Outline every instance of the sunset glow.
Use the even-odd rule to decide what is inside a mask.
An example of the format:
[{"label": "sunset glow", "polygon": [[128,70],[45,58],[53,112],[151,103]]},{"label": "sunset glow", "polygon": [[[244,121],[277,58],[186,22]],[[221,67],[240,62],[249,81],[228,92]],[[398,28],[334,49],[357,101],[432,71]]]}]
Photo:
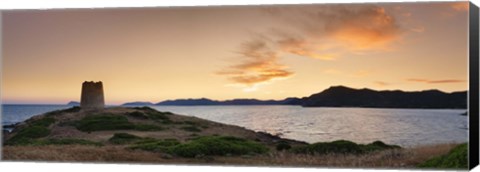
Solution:
[{"label": "sunset glow", "polygon": [[61,104],[79,100],[82,81],[102,81],[105,89],[105,100],[108,105],[134,101],[149,101],[155,103],[168,99],[204,97],[221,100],[238,98],[281,99],[288,97],[302,97],[317,93],[333,85],[342,85],[355,88],[368,88],[380,90],[399,89],[407,91],[437,89],[447,92],[468,90],[468,63],[467,59],[468,37],[468,2],[390,3],[366,4],[211,7],[150,8],[51,10],[15,10],[2,12],[2,103],[38,103],[43,104],[56,103]]}]

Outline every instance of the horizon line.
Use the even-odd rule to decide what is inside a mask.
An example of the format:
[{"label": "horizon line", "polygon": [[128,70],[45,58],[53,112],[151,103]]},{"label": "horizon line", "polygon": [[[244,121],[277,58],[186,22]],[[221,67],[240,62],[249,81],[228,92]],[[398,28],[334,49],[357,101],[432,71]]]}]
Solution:
[{"label": "horizon line", "polygon": [[[156,101],[156,103],[149,101],[136,100],[128,101],[124,101],[121,103],[109,104],[106,106],[120,106],[127,103],[142,102],[151,103],[155,105],[155,104],[160,103],[166,101],[176,100],[187,99],[207,99],[215,101],[226,101],[242,99],[252,99],[262,101],[277,101],[284,100],[288,98],[303,98],[308,97],[314,94],[320,93],[328,89],[335,87],[344,87],[357,90],[361,90],[366,89],[380,92],[383,91],[393,91],[412,92],[433,91],[435,90],[438,91],[449,94],[460,92],[468,92],[468,89],[460,91],[453,91],[449,92],[438,89],[432,88],[433,89],[428,89],[412,91],[407,91],[399,89],[389,89],[381,90],[373,89],[365,87],[360,88],[356,87],[352,87],[341,85],[333,85],[327,88],[326,88],[321,91],[305,96],[288,96],[282,99],[269,99],[247,98],[241,98],[219,99],[213,99],[205,97],[200,97],[178,98],[166,99],[158,101]],[[71,101],[66,101],[66,103],[50,103],[52,104],[44,103],[2,103],[5,101],[0,101],[2,106],[3,105],[66,105],[71,102],[79,102],[81,101],[69,100]]]}]

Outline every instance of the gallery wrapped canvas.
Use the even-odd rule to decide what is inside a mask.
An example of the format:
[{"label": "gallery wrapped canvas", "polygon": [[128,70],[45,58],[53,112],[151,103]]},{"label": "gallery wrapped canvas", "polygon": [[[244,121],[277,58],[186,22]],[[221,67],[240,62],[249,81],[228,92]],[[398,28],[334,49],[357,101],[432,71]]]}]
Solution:
[{"label": "gallery wrapped canvas", "polygon": [[227,6],[117,8],[26,10],[3,10],[2,15],[2,161],[72,162],[198,165],[226,165],[288,167],[318,167],[412,169],[471,169],[478,164],[478,6],[467,1],[448,2],[315,4]]}]

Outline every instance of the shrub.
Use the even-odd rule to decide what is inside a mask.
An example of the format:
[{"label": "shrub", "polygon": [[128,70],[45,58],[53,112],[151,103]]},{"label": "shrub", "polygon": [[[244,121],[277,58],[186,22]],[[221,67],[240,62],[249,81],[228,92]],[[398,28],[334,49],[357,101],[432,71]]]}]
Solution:
[{"label": "shrub", "polygon": [[363,147],[364,151],[366,152],[379,151],[377,150],[392,149],[401,148],[400,146],[394,145],[388,145],[380,141],[377,141],[373,142],[364,146]]},{"label": "shrub", "polygon": [[157,140],[155,139],[145,140],[137,142],[134,146],[128,147],[131,149],[138,149],[142,150],[158,152],[162,152],[172,154],[183,157],[191,158],[200,156],[219,155],[223,156],[228,155],[241,155],[259,153],[263,153],[268,152],[268,148],[264,145],[243,139],[234,137],[226,136],[204,136],[192,140],[186,143],[181,144],[178,140],[174,139]]},{"label": "shrub", "polygon": [[147,106],[142,106],[144,107],[133,107],[132,109],[140,110],[149,111],[156,111],[156,110]]},{"label": "shrub", "polygon": [[21,145],[30,144],[35,139],[45,137],[49,135],[51,130],[47,128],[56,121],[55,120],[55,119],[47,116],[42,118],[27,122],[28,125],[24,128],[22,128],[11,138],[5,142],[5,144],[10,145]]},{"label": "shrub", "polygon": [[164,128],[160,126],[147,124],[136,124],[135,126],[135,130],[142,131],[159,131],[164,130]]},{"label": "shrub", "polygon": [[227,155],[242,155],[256,153],[264,153],[268,151],[267,147],[261,144],[239,138],[227,136],[205,136],[192,140],[187,143],[177,145],[169,149],[169,152],[179,156],[191,158],[199,156],[220,155],[222,156]]},{"label": "shrub", "polygon": [[452,149],[448,154],[437,157],[435,157],[424,162],[418,165],[418,167],[425,168],[444,168],[463,169],[467,169],[468,167],[468,145],[469,144],[466,143],[459,145]]},{"label": "shrub", "polygon": [[171,115],[174,113],[168,112],[160,112],[152,108],[147,106],[142,106],[144,107],[134,107],[131,109],[142,110],[146,112],[150,112],[159,113],[166,115]]},{"label": "shrub", "polygon": [[78,106],[76,106],[66,109],[62,110],[58,110],[46,113],[46,116],[53,116],[58,115],[62,113],[66,113],[64,112],[69,113],[78,112],[82,109]]},{"label": "shrub", "polygon": [[149,107],[142,107],[140,108],[136,107],[133,109],[142,110],[145,112],[136,111],[128,113],[126,114],[129,116],[130,116],[141,119],[149,119],[166,124],[171,124],[172,122],[167,115],[172,113],[168,112],[159,112]]},{"label": "shrub", "polygon": [[114,144],[124,144],[129,143],[143,139],[141,137],[126,133],[116,133],[109,139],[109,143],[110,142]]},{"label": "shrub", "polygon": [[148,119],[148,116],[143,113],[138,111],[133,111],[135,112],[131,112],[127,113],[127,115],[135,118],[142,119]]},{"label": "shrub", "polygon": [[202,130],[195,126],[183,126],[185,127],[182,127],[180,128],[186,131],[195,132],[201,132]]},{"label": "shrub", "polygon": [[115,115],[107,114],[103,114],[101,115],[96,115],[88,116],[78,121],[74,122],[74,125],[78,130],[86,132],[98,131],[109,130],[129,130],[150,131],[159,131],[164,129],[163,127],[155,125],[145,124],[134,124],[128,121],[128,119],[124,116]]},{"label": "shrub", "polygon": [[45,137],[49,135],[50,134],[50,130],[47,128],[42,126],[38,126],[36,125],[34,126],[29,126],[20,130],[18,133],[11,138],[6,141],[5,144],[8,145],[21,145],[30,144],[33,140],[33,139]]},{"label": "shrub", "polygon": [[280,151],[284,150],[288,150],[291,149],[291,145],[284,141],[280,141],[276,146],[276,150]]},{"label": "shrub", "polygon": [[329,154],[333,153],[352,154],[358,154],[376,151],[388,149],[400,148],[399,146],[393,145],[387,145],[380,141],[376,141],[367,145],[357,144],[353,142],[345,140],[338,140],[331,142],[321,142],[299,147],[294,148],[291,150],[295,153],[314,154]]},{"label": "shrub", "polygon": [[97,131],[108,130],[129,129],[134,129],[135,125],[129,122],[127,118],[124,116],[113,115],[107,114],[104,114],[100,115],[94,115],[85,117],[82,119],[76,122],[75,126],[78,130],[86,132]]},{"label": "shrub", "polygon": [[48,128],[41,126],[30,126],[28,127],[23,129],[19,131],[19,132],[16,136],[22,137],[33,138],[39,138],[47,136],[50,134],[50,130]]},{"label": "shrub", "polygon": [[192,125],[196,125],[198,123],[191,121],[183,121],[184,124]]},{"label": "shrub", "polygon": [[137,149],[149,151],[153,151],[158,152],[156,151],[164,152],[168,152],[168,150],[172,147],[180,144],[180,142],[178,140],[174,139],[167,139],[163,140],[149,139],[148,138],[144,140],[136,143],[137,144],[128,148],[133,149]]},{"label": "shrub", "polygon": [[63,110],[63,112],[71,113],[76,112],[78,112],[82,109],[78,106],[76,106]]},{"label": "shrub", "polygon": [[154,112],[147,112],[147,114],[148,118],[154,120],[158,121],[171,120],[164,114],[156,111]]},{"label": "shrub", "polygon": [[344,140],[337,140],[339,141],[327,142],[321,142],[293,149],[294,152],[297,153],[318,154],[340,153],[361,153],[361,148],[356,144],[352,142]]},{"label": "shrub", "polygon": [[71,145],[75,144],[82,145],[103,146],[103,144],[98,142],[96,142],[80,139],[48,139],[44,140],[34,139],[25,139],[26,138],[19,140],[20,141],[14,143],[10,143],[10,145],[32,145],[36,146],[49,145]]},{"label": "shrub", "polygon": [[78,139],[72,139],[68,138],[66,139],[50,139],[38,141],[34,142],[35,144],[42,145],[71,145],[75,144],[82,145],[103,146],[103,144],[98,142],[88,141],[90,140]]},{"label": "shrub", "polygon": [[55,122],[55,119],[51,117],[43,117],[43,118],[33,121],[28,121],[29,125],[36,126],[48,127]]}]

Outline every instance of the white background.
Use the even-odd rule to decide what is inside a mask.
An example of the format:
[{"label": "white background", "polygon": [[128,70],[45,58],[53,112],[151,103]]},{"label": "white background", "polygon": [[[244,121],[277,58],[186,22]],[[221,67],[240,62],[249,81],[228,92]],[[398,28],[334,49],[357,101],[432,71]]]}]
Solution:
[{"label": "white background", "polygon": [[[383,170],[361,169],[300,168],[243,167],[221,166],[200,166],[156,165],[142,165],[120,164],[96,164],[74,163],[54,163],[28,162],[0,162],[0,171],[4,172],[9,171],[13,172],[22,171],[42,172],[46,171],[50,172],[54,171],[83,172],[91,170],[109,172],[135,172],[164,171],[168,172],[189,171],[227,172],[242,172],[247,171],[252,172],[269,171],[282,172],[291,171],[302,172],[325,171],[337,171],[341,172],[352,171],[364,172],[379,171],[401,171],[399,170]],[[194,6],[217,5],[242,5],[265,4],[283,4],[314,3],[345,3],[352,2],[356,3],[361,2],[405,2],[426,1],[424,0],[396,0],[392,1],[382,0],[241,0],[187,0],[175,1],[147,0],[0,0],[0,9],[40,9],[63,8],[83,8],[106,7],[133,7],[178,6]],[[472,0],[477,6],[480,5],[480,0]],[[478,166],[474,171],[480,171]],[[434,0],[437,1],[446,1],[444,0]]]}]

